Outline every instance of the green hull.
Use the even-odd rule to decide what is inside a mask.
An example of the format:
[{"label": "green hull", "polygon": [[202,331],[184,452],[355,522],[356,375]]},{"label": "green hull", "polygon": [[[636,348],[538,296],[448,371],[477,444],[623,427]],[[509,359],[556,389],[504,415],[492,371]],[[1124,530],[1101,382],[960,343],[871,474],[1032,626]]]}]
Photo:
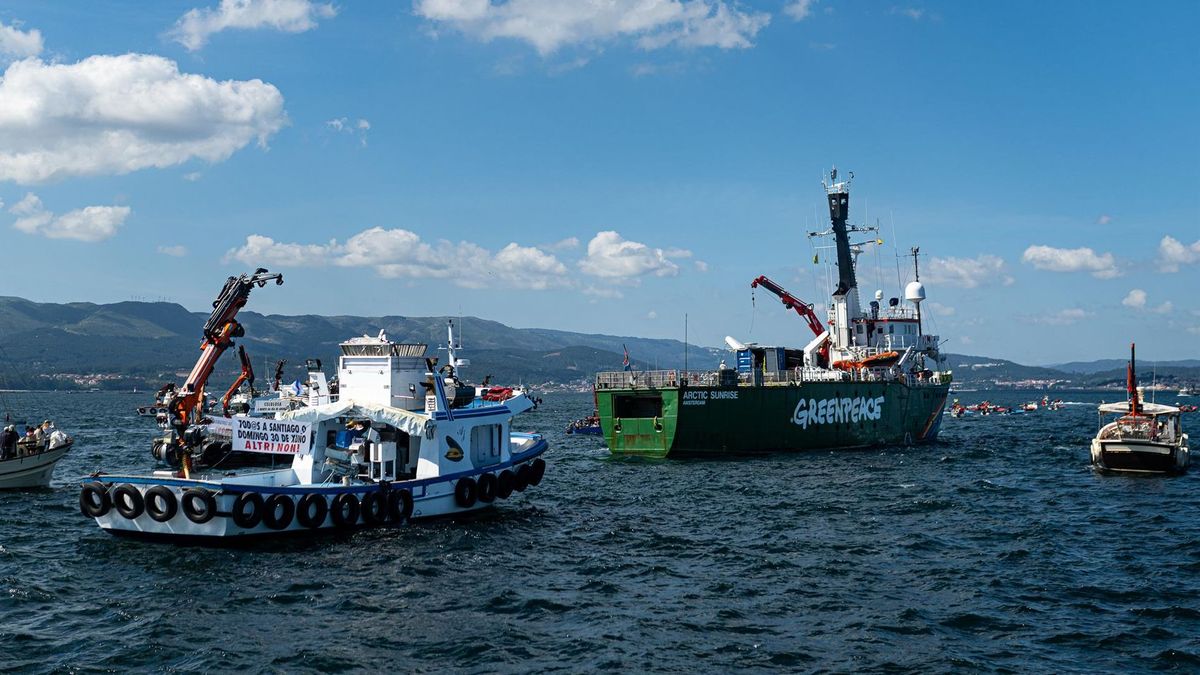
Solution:
[{"label": "green hull", "polygon": [[910,386],[899,382],[808,382],[797,385],[600,389],[596,395],[602,431],[613,454],[653,457],[712,455],[850,448],[929,442],[936,439],[950,384]]}]

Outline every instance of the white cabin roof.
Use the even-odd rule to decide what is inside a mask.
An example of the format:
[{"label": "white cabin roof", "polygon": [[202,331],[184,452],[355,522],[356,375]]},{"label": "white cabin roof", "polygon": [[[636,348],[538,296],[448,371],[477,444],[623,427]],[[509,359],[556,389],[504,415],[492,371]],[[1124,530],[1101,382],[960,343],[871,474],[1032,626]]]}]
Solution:
[{"label": "white cabin roof", "polygon": [[[1139,403],[1140,411],[1141,415],[1151,416],[1175,414],[1180,413],[1179,408],[1172,406],[1162,404],[1150,403]],[[1119,403],[1103,404],[1099,407],[1099,413],[1126,414],[1130,413],[1130,403],[1128,401]]]}]

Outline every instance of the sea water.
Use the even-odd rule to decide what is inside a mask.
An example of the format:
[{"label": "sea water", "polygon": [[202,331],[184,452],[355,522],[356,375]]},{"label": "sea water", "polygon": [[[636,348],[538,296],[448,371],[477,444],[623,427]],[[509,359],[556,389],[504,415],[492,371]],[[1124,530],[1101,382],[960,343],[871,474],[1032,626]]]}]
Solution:
[{"label": "sea water", "polygon": [[[600,438],[562,434],[569,420],[591,414],[591,394],[545,395],[542,410],[519,417],[519,428],[545,432],[551,443],[545,480],[481,518],[229,549],[138,543],[109,536],[78,512],[78,478],[97,470],[149,472],[153,421],[134,415],[145,394],[7,394],[31,422],[49,418],[76,437],[76,446],[57,468],[50,490],[0,493],[0,670],[93,670],[462,671],[914,671],[1000,670],[1054,672],[1200,670],[1200,521],[1197,474],[1176,478],[1105,477],[1091,471],[1087,447],[1097,428],[1095,404],[1122,394],[1065,394],[1066,409],[1007,416],[945,418],[937,445],[701,461],[648,461],[610,458]],[[959,394],[965,404],[985,396],[1004,406],[1041,397],[1028,392]],[[1186,415],[1184,424],[1200,439],[1200,415]]]}]

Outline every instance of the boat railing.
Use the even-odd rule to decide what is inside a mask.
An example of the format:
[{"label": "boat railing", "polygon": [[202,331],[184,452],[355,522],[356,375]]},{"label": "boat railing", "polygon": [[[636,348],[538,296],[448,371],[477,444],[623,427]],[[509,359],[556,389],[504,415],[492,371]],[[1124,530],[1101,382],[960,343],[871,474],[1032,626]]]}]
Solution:
[{"label": "boat railing", "polygon": [[[753,373],[739,373],[737,379],[739,386],[751,386],[758,382],[767,385],[798,385],[808,382],[890,382],[900,380],[913,387],[946,385],[950,380],[950,373],[936,372],[927,377],[918,377],[912,374],[895,375],[890,370],[881,368],[844,371],[805,367],[781,371],[761,373],[757,379]],[[677,387],[683,385],[697,387],[711,387],[720,386],[722,376],[720,371],[657,370],[653,371],[616,371],[600,372],[596,374],[595,385],[598,390]]]}]

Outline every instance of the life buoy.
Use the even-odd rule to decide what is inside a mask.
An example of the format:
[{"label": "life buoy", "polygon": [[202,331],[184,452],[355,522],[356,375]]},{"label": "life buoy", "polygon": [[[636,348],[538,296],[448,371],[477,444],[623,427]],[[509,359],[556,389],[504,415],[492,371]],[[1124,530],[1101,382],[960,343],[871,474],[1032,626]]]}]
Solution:
[{"label": "life buoy", "polygon": [[516,479],[514,474],[511,470],[505,469],[498,475],[497,482],[496,496],[502,499],[506,499],[511,496],[514,489]]},{"label": "life buoy", "polygon": [[262,517],[262,522],[269,528],[273,530],[285,530],[291,523],[296,513],[296,503],[287,494],[275,493],[266,499]]},{"label": "life buoy", "polygon": [[490,503],[495,501],[498,481],[494,473],[485,473],[480,475],[477,481],[477,492],[478,500],[483,503]]},{"label": "life buoy", "polygon": [[236,497],[232,507],[231,514],[234,523],[241,528],[248,529],[254,528],[261,522],[265,503],[261,494],[254,492],[242,492]]},{"label": "life buoy", "polygon": [[414,504],[412,496],[410,491],[406,489],[391,490],[388,495],[388,514],[390,522],[394,524],[401,524],[410,518],[413,512]]},{"label": "life buoy", "polygon": [[455,500],[458,505],[463,508],[471,508],[476,502],[478,493],[476,481],[470,477],[465,477],[458,480],[455,486]]},{"label": "life buoy", "polygon": [[529,485],[532,471],[526,463],[517,468],[515,475],[514,489],[522,493]]},{"label": "life buoy", "polygon": [[546,467],[546,462],[540,457],[535,459],[530,463],[531,469],[531,473],[529,479],[529,484],[533,486],[539,485],[545,473]]},{"label": "life buoy", "polygon": [[97,481],[86,483],[82,488],[79,499],[81,513],[86,516],[96,518],[106,515],[112,509],[112,502],[105,485]]},{"label": "life buoy", "polygon": [[111,496],[112,505],[120,515],[130,520],[137,519],[144,511],[144,500],[141,493],[130,484],[121,484],[112,489]]},{"label": "life buoy", "polygon": [[307,493],[301,497],[297,506],[296,517],[297,521],[303,526],[310,529],[320,528],[324,523],[329,510],[328,504],[322,495],[314,493]]},{"label": "life buoy", "polygon": [[351,493],[340,493],[333,499],[330,510],[330,514],[334,524],[340,527],[352,526],[356,524],[358,520],[360,509],[360,503],[358,497]]},{"label": "life buoy", "polygon": [[181,508],[185,516],[194,523],[201,524],[209,522],[216,514],[216,499],[211,491],[201,488],[191,488],[183,492],[181,500]]},{"label": "life buoy", "polygon": [[361,503],[361,514],[363,522],[368,525],[378,525],[384,523],[388,516],[388,508],[387,493],[381,489],[380,490],[369,492],[363,496]]},{"label": "life buoy", "polygon": [[157,522],[166,522],[172,519],[178,512],[178,502],[173,492],[165,486],[157,485],[148,489],[144,496],[145,511],[150,518]]}]

